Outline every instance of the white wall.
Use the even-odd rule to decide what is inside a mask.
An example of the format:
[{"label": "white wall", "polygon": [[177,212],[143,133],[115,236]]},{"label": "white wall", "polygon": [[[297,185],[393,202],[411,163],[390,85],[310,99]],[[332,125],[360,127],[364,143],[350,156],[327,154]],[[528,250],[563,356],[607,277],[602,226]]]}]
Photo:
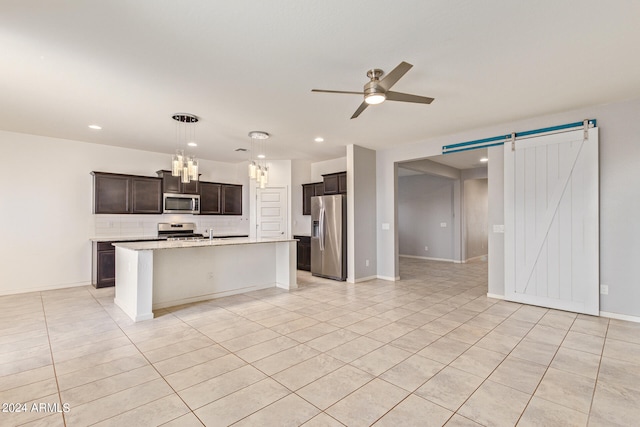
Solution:
[{"label": "white wall", "polygon": [[502,146],[497,146],[488,148],[488,154],[489,162],[487,167],[488,173],[488,250],[489,257],[488,268],[488,294],[502,296],[504,295],[504,259],[505,255],[504,248],[504,170],[504,151]]},{"label": "white wall", "polygon": [[303,195],[302,185],[311,182],[311,162],[304,160],[293,160],[291,166],[291,171],[292,203],[292,231],[293,235],[310,235],[311,224],[310,215],[302,215]]},{"label": "white wall", "polygon": [[[173,220],[173,215],[92,215],[92,171],[112,172],[156,177],[155,171],[168,168],[170,161],[169,155],[46,137],[0,131],[0,151],[12,154],[5,157],[0,172],[0,180],[5,183],[0,191],[0,218],[2,241],[0,252],[2,263],[0,270],[0,295],[88,284],[91,277],[91,245],[89,239],[102,231],[107,235],[132,235],[139,232],[156,234],[153,228],[160,220]],[[246,185],[244,169],[237,165],[201,160],[200,165],[203,180],[212,180]],[[247,234],[248,228],[248,210],[245,203],[242,216],[230,217],[200,217],[192,215],[181,215],[200,224],[214,224]]]},{"label": "white wall", "polygon": [[350,144],[347,148],[347,273],[347,280],[352,283],[371,279],[376,277],[377,273],[376,232],[376,221],[374,213],[376,206],[376,151]]},{"label": "white wall", "polygon": [[[634,219],[634,213],[640,211],[640,198],[636,194],[640,184],[640,170],[637,166],[640,158],[640,128],[637,121],[640,116],[640,99],[618,103],[587,107],[567,112],[512,122],[435,138],[412,144],[401,145],[377,152],[377,218],[379,231],[383,223],[390,224],[390,230],[378,232],[378,276],[383,277],[398,277],[397,248],[397,234],[395,205],[396,191],[396,162],[428,157],[441,154],[441,147],[445,145],[546,127],[596,118],[600,129],[600,281],[609,286],[609,295],[601,295],[601,311],[611,313],[640,317],[640,279],[634,266],[640,256],[640,246],[637,242],[640,235],[640,223]],[[504,260],[493,256],[489,253],[489,269],[502,268]]]},{"label": "white wall", "polygon": [[[412,175],[398,178],[398,223],[399,251],[400,255],[452,261],[460,258],[455,254],[454,229],[455,224],[454,213],[454,185],[456,180],[444,177],[427,175]],[[445,223],[447,227],[441,227],[441,223]]]},{"label": "white wall", "polygon": [[310,182],[319,182],[323,181],[322,174],[329,174],[339,172],[347,171],[347,157],[338,158],[314,163],[311,164],[311,171]]}]

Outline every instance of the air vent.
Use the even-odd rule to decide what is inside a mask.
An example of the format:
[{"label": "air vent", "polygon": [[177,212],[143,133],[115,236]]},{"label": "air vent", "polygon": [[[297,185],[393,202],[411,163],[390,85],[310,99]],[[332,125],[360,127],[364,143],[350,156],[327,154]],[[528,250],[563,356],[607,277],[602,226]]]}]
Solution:
[{"label": "air vent", "polygon": [[246,152],[249,150],[245,148],[238,148],[234,151],[239,152]]}]

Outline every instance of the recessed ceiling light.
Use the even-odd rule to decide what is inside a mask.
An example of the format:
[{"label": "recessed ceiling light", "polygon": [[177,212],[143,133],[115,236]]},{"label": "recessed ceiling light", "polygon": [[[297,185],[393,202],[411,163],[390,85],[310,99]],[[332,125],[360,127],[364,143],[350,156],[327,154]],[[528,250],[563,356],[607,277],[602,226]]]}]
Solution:
[{"label": "recessed ceiling light", "polygon": [[320,143],[320,142],[324,142],[324,138],[320,137],[316,137],[314,140],[315,142]]},{"label": "recessed ceiling light", "polygon": [[101,130],[102,128],[102,127],[98,125],[93,124],[88,126],[90,129],[98,130]]},{"label": "recessed ceiling light", "polygon": [[259,154],[258,153],[257,158],[262,159],[264,159],[266,156],[263,154]]},{"label": "recessed ceiling light", "polygon": [[193,142],[189,142],[187,145],[191,147],[197,147],[197,143]]},{"label": "recessed ceiling light", "polygon": [[480,162],[487,162],[490,160],[486,157],[484,157],[480,159]]}]

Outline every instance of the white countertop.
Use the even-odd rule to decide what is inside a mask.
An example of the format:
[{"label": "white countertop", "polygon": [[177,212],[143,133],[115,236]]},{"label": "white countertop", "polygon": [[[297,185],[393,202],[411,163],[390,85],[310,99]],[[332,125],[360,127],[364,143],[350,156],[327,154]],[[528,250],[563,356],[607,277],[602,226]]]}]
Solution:
[{"label": "white countertop", "polygon": [[242,238],[232,238],[216,239],[215,237],[211,240],[206,238],[201,240],[187,240],[165,241],[146,241],[132,242],[114,243],[113,246],[136,251],[143,250],[149,250],[172,249],[183,248],[206,247],[214,246],[237,245],[283,242],[293,242],[297,240],[293,239],[268,239]]},{"label": "white countertop", "polygon": [[156,240],[158,236],[103,236],[101,237],[92,237],[88,240],[95,242],[112,242],[120,241],[143,240]]}]

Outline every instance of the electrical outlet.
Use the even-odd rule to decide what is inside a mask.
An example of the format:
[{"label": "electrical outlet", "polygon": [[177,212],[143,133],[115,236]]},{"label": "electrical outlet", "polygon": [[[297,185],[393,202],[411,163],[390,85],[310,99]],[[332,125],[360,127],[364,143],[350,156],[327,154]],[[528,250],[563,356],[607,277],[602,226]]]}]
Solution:
[{"label": "electrical outlet", "polygon": [[600,294],[604,295],[608,295],[609,291],[609,289],[608,285],[602,284],[600,286]]},{"label": "electrical outlet", "polygon": [[429,249],[428,246],[425,246],[424,249],[426,251],[430,250]]},{"label": "electrical outlet", "polygon": [[369,260],[367,259],[365,262],[365,266],[367,266],[368,268],[369,264]]},{"label": "electrical outlet", "polygon": [[442,228],[446,228],[447,227],[447,223],[445,222],[441,222],[440,225]]}]

